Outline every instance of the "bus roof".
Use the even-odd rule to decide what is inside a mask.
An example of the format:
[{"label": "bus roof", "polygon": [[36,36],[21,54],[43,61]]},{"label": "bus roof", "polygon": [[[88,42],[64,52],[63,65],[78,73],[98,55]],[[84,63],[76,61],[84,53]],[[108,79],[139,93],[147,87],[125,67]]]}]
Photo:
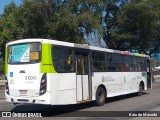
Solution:
[{"label": "bus roof", "polygon": [[149,57],[148,55],[136,53],[131,53],[127,51],[122,51],[110,49],[97,47],[93,46],[89,46],[88,44],[81,44],[66,42],[55,40],[45,39],[34,38],[30,39],[23,39],[10,42],[6,44],[6,46],[16,44],[23,43],[32,42],[36,42],[47,43],[59,45],[64,46],[66,46],[78,48],[88,49],[92,50],[101,51],[113,53],[115,53],[129,55],[143,57]]}]

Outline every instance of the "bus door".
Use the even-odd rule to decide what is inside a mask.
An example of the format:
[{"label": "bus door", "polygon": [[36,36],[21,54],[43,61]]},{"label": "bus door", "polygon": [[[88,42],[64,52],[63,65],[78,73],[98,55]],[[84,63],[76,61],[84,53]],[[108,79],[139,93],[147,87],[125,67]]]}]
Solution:
[{"label": "bus door", "polygon": [[77,82],[76,80],[77,92],[77,101],[88,100],[89,98],[89,75],[88,77],[89,69],[88,59],[89,57],[88,58],[89,53],[87,52],[77,52],[75,53],[76,63],[76,78]]},{"label": "bus door", "polygon": [[151,88],[152,90],[152,73],[150,64],[150,60],[147,59],[146,61],[147,71],[147,88]]}]

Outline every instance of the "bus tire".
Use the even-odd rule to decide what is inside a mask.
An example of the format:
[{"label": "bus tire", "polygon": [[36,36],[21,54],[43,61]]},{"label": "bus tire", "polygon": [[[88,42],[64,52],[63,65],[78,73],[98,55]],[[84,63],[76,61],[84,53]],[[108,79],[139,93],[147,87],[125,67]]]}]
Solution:
[{"label": "bus tire", "polygon": [[98,87],[97,91],[96,92],[96,101],[95,101],[97,106],[101,106],[105,104],[106,98],[106,93],[103,87]]},{"label": "bus tire", "polygon": [[139,91],[137,93],[138,97],[139,96],[143,95],[143,84],[141,82],[139,85]]}]

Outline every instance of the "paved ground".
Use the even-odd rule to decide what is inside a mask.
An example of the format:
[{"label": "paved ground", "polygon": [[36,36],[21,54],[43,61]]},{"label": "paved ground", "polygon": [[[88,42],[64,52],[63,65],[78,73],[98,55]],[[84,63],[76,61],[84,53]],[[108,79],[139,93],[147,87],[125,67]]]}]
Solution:
[{"label": "paved ground", "polygon": [[[67,120],[71,119],[78,120],[86,120],[91,119],[95,120],[99,119],[122,120],[147,120],[156,119],[154,120],[159,120],[160,118],[152,117],[121,117],[101,117],[97,118],[92,116],[102,116],[109,113],[111,111],[115,111],[109,114],[111,115],[119,116],[123,116],[125,113],[121,112],[126,110],[128,115],[130,112],[133,113],[137,111],[143,112],[144,111],[154,111],[154,112],[159,114],[160,116],[160,80],[156,80],[156,83],[153,84],[153,89],[151,90],[146,91],[144,95],[142,96],[137,96],[134,94],[126,95],[117,97],[109,98],[104,106],[99,107],[95,106],[93,102],[85,104],[74,105],[58,106],[47,106],[41,105],[25,104],[21,104],[14,106],[10,104],[12,103],[7,103],[3,100],[4,96],[4,93],[0,93],[0,99],[1,97],[0,104],[0,110],[3,111],[10,111],[17,112],[15,111],[32,112],[39,112],[46,111],[44,112],[48,114],[45,114],[46,118],[44,119],[56,119],[60,120],[63,119]],[[58,111],[62,111],[66,111],[60,114],[56,112]],[[71,117],[57,117],[62,115],[65,116],[69,116]],[[25,118],[28,119],[42,119],[40,118]],[[82,117],[72,117],[72,116],[76,116],[78,115]],[[83,117],[89,115],[93,117]],[[11,118],[14,119],[23,119],[21,118]],[[118,111],[120,112],[115,112]]]}]

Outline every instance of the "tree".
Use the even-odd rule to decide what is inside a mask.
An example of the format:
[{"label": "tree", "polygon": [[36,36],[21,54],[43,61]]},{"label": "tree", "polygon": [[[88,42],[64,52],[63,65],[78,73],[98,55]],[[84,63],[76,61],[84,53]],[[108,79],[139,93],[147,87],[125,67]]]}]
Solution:
[{"label": "tree", "polygon": [[[111,42],[109,40],[110,46],[108,46],[115,49],[124,50],[132,50],[133,48],[138,50],[138,52],[142,52],[151,56],[159,47],[160,45],[159,37],[160,37],[158,32],[160,27],[159,20],[160,14],[159,16],[160,2],[155,0],[141,0],[139,1],[135,0],[131,0],[127,5],[123,6],[118,15],[116,22],[117,24],[116,29],[114,29],[110,30]],[[153,43],[156,43],[154,46]]]},{"label": "tree", "polygon": [[14,11],[18,8],[17,7],[13,1],[12,3],[5,7],[4,12],[4,14],[0,15],[0,50],[2,54],[2,58],[4,58],[4,54],[5,46],[6,43],[15,39],[16,38],[16,34],[18,31],[17,27],[15,23],[14,14],[13,16]]},{"label": "tree", "polygon": [[[57,36],[62,37],[63,35],[63,39],[66,41],[65,39],[67,38],[71,39],[68,41],[79,43],[85,43],[84,36],[90,36],[94,31],[98,31],[98,33],[102,35],[102,28],[100,24],[101,12],[102,7],[101,7],[105,2],[105,0],[100,1],[94,0],[78,0],[74,1],[72,0],[68,0],[66,1],[61,2],[57,5],[59,5],[58,10],[58,18],[61,18],[57,20],[60,21],[58,25],[58,29],[61,28],[63,28],[59,30],[61,31],[65,34],[60,34],[60,32],[59,31]],[[64,26],[71,26],[69,29]],[[68,31],[69,33],[65,32]],[[64,28],[66,29],[63,29]],[[69,34],[71,35],[68,35]]]},{"label": "tree", "polygon": [[104,34],[103,38],[106,43],[108,47],[108,48],[120,50],[124,50],[125,49],[123,45],[124,42],[122,41],[117,41],[115,37],[113,32],[117,30],[118,28],[118,22],[117,24],[118,17],[121,12],[121,8],[127,4],[128,2],[128,0],[106,0],[107,2],[105,6],[105,8],[103,12],[104,13],[103,18],[101,23],[103,27],[104,31],[103,30]]},{"label": "tree", "polygon": [[76,43],[86,43],[85,37],[83,36],[88,36],[92,34],[95,30],[97,34],[102,34],[102,28],[100,24],[101,14],[103,7],[102,7],[105,2],[105,0],[100,1],[94,0],[79,0],[75,1],[71,0],[58,0],[60,1],[54,0],[23,0],[23,4],[19,5],[21,6],[16,6],[14,2],[5,7],[4,13],[0,16],[0,35],[1,33],[0,40],[1,50],[3,54],[4,52],[4,47],[6,43],[15,40],[19,39],[32,38],[38,38],[55,39],[63,41],[71,42]]}]

